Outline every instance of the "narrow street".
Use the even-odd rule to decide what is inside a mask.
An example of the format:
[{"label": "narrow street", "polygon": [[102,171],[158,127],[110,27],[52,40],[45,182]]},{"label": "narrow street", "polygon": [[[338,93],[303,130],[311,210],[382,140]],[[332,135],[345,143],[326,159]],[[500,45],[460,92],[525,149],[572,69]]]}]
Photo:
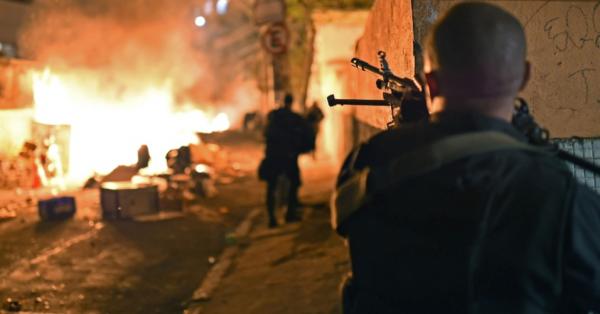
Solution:
[{"label": "narrow street", "polygon": [[7,207],[17,206],[18,217],[0,222],[0,297],[4,302],[9,298],[20,303],[23,311],[51,313],[181,313],[185,302],[199,285],[209,268],[226,244],[227,235],[239,224],[250,210],[262,206],[264,192],[254,173],[262,151],[260,143],[251,137],[238,134],[233,134],[224,140],[223,147],[229,154],[230,162],[238,164],[238,175],[219,178],[216,183],[218,195],[213,198],[196,202],[186,209],[184,217],[155,222],[109,221],[101,219],[98,190],[84,190],[66,194],[76,196],[78,209],[75,219],[58,222],[41,222],[37,215],[37,199],[7,191],[1,194],[0,206]]},{"label": "narrow street", "polygon": [[0,314],[272,314],[459,313],[600,313],[600,31],[600,1],[481,0],[0,0]]}]

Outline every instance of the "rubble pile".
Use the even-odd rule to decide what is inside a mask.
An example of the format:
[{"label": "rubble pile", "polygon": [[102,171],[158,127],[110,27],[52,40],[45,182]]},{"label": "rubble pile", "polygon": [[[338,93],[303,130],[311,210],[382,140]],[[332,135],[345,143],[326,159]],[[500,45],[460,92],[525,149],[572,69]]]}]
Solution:
[{"label": "rubble pile", "polygon": [[23,158],[17,157],[15,158],[6,158],[0,159],[0,189],[6,190],[11,189],[33,187],[34,183],[34,178],[35,166]]}]

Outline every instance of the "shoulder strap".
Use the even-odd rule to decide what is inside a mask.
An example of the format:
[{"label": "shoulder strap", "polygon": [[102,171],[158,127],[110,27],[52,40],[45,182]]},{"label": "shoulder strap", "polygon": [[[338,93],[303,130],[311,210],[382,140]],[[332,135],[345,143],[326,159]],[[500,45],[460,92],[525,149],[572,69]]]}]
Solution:
[{"label": "shoulder strap", "polygon": [[[342,222],[359,209],[368,201],[369,196],[387,189],[409,178],[420,176],[440,168],[443,166],[470,156],[486,153],[505,150],[519,150],[542,154],[550,154],[547,151],[520,141],[504,133],[493,131],[469,133],[446,137],[430,144],[419,147],[412,151],[406,153],[391,162],[385,167],[367,168],[357,172],[333,193],[331,201],[331,222],[334,229],[338,228]],[[369,183],[369,193],[367,193],[367,179]]]}]

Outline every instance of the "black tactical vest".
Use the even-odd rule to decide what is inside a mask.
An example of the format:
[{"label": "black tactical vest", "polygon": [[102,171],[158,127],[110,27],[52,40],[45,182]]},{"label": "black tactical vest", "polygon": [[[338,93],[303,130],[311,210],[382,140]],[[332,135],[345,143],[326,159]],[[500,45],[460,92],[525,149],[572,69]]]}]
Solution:
[{"label": "black tactical vest", "polygon": [[[348,238],[356,290],[355,313],[556,313],[561,299],[564,241],[575,180],[561,161],[550,155],[522,149],[509,149],[484,152],[459,158],[436,168],[395,181],[389,179],[395,175],[390,165],[394,159],[447,136],[485,131],[498,131],[517,138],[507,126],[482,118],[465,117],[440,124],[417,127],[392,134],[385,134],[372,139],[359,156],[357,169],[371,169],[366,183],[367,201],[340,224],[338,230]],[[392,144],[397,151],[390,151]]]}]

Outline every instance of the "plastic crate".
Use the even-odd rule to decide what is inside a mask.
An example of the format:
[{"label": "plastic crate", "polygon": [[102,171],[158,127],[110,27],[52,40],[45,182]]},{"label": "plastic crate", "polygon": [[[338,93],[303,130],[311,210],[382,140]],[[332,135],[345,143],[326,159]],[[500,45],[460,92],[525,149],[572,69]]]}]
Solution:
[{"label": "plastic crate", "polygon": [[76,212],[76,202],[74,197],[65,196],[63,197],[56,197],[42,200],[38,201],[38,212],[41,220],[62,220],[67,219],[73,217]]}]

